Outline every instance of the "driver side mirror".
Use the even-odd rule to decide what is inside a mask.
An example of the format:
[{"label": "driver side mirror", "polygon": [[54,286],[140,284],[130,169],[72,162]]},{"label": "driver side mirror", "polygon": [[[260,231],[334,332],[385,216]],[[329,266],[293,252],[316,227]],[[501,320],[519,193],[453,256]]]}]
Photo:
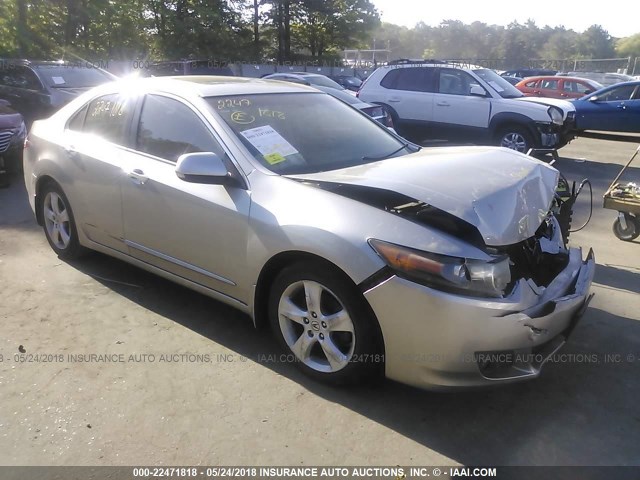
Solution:
[{"label": "driver side mirror", "polygon": [[486,97],[486,92],[482,86],[478,85],[471,85],[470,90],[470,95],[475,96]]},{"label": "driver side mirror", "polygon": [[592,102],[598,102],[600,100],[598,96],[593,96],[589,98],[589,101]]},{"label": "driver side mirror", "polygon": [[179,157],[175,169],[176,175],[182,180],[190,183],[209,184],[245,188],[244,182],[240,178],[238,173],[227,168],[223,159],[217,154],[210,152],[185,153]]}]

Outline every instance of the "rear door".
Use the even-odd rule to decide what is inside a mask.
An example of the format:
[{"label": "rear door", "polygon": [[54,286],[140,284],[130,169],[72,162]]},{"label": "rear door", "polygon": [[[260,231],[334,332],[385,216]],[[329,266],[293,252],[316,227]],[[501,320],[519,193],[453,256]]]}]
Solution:
[{"label": "rear door", "polygon": [[375,103],[385,103],[389,105],[397,112],[399,119],[405,123],[414,125],[427,124],[433,121],[433,99],[435,72],[435,68],[419,67],[402,67],[390,70],[380,83],[383,94],[377,99]]},{"label": "rear door", "polygon": [[135,96],[114,93],[97,97],[73,115],[67,124],[62,144],[68,171],[73,173],[73,189],[81,201],[73,205],[78,214],[80,227],[89,239],[99,244],[122,252],[126,251],[123,235],[121,192],[120,181],[129,151],[127,147],[127,136],[136,100]]},{"label": "rear door", "polygon": [[178,178],[174,171],[179,155],[192,152],[212,152],[224,159],[226,153],[217,137],[202,115],[188,103],[167,94],[147,94],[144,99],[133,134],[136,152],[128,157],[122,181],[124,228],[126,241],[131,255],[145,262],[236,299],[246,298],[246,285],[237,285],[246,260],[246,254],[250,200],[250,191],[235,187],[189,183]]},{"label": "rear door", "polygon": [[559,80],[560,76],[555,78],[544,78],[540,80],[537,96],[551,98],[560,98],[559,84]]}]

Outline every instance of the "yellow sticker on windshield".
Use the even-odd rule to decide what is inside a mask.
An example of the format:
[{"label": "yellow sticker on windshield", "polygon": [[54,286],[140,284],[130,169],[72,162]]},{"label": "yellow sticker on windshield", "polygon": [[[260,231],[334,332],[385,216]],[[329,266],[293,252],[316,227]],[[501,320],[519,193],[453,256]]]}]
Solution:
[{"label": "yellow sticker on windshield", "polygon": [[262,155],[265,159],[270,165],[274,165],[282,162],[285,161],[285,157],[278,153],[272,153],[267,155]]}]

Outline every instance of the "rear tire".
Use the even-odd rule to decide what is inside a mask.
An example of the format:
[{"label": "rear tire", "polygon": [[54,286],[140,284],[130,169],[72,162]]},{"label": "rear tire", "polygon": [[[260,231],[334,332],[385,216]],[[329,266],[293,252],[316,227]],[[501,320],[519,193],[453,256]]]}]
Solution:
[{"label": "rear tire", "polygon": [[40,199],[39,206],[45,235],[51,247],[61,259],[68,260],[76,259],[86,251],[80,244],[74,217],[69,201],[59,185],[52,182],[50,182],[43,186],[42,191],[39,195]]},{"label": "rear tire", "polygon": [[640,219],[634,215],[629,213],[624,213],[625,217],[627,228],[623,228],[619,218],[614,221],[612,228],[614,235],[619,239],[623,241],[632,241],[636,239],[640,234]]},{"label": "rear tire", "polygon": [[287,352],[287,360],[293,362],[307,375],[317,380],[331,384],[354,384],[377,377],[383,371],[384,359],[381,336],[377,321],[369,305],[351,280],[334,267],[319,261],[306,261],[288,267],[281,271],[272,284],[268,306],[269,319],[273,333]]}]

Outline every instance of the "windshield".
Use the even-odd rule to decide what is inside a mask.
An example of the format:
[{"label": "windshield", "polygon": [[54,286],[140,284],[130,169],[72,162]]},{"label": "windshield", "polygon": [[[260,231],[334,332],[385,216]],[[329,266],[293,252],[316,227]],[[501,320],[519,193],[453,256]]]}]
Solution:
[{"label": "windshield", "polygon": [[353,166],[387,158],[404,155],[410,152],[406,145],[378,123],[331,96],[320,93],[282,93],[216,97],[206,98],[212,110],[221,117],[253,155],[258,162],[271,171],[281,174],[313,173]]},{"label": "windshield", "polygon": [[496,92],[503,98],[518,98],[523,96],[522,92],[521,92],[511,84],[495,72],[495,71],[487,69],[477,69],[472,71],[484,81]]},{"label": "windshield", "polygon": [[38,66],[37,69],[44,82],[48,87],[57,88],[85,88],[94,87],[108,82],[114,80],[111,76],[96,68],[91,68],[75,66],[55,65],[57,66]]}]

